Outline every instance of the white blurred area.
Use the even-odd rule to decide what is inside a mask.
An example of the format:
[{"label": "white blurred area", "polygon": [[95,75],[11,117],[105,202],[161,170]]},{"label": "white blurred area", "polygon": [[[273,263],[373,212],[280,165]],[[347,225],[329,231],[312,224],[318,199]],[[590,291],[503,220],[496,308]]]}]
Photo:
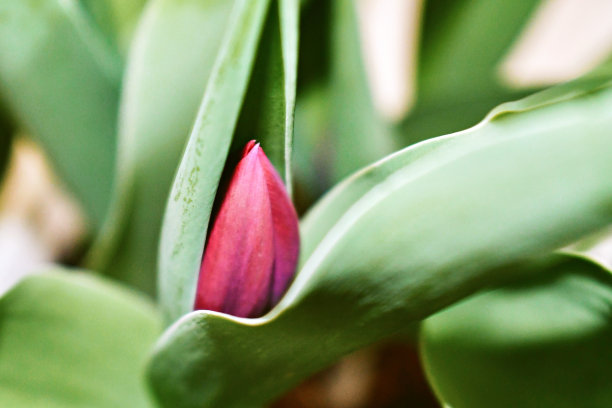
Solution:
[{"label": "white blurred area", "polygon": [[12,156],[4,178],[0,199],[0,295],[25,275],[45,269],[45,266],[71,253],[85,235],[85,225],[81,210],[76,203],[58,182],[39,147],[32,142],[18,136],[14,142]]},{"label": "white blurred area", "polygon": [[375,106],[386,117],[393,120],[401,119],[411,107],[414,99],[416,72],[416,61],[418,49],[419,24],[422,8],[422,0],[359,0],[357,9],[360,22],[362,46],[365,64]]},{"label": "white blurred area", "polygon": [[[41,151],[35,144],[22,137],[15,144],[12,158],[0,195],[0,293],[25,274],[46,264],[70,255],[84,238],[86,229],[81,210],[58,180]],[[538,8],[517,42],[500,65],[500,75],[505,82],[514,86],[547,85],[571,79],[588,71],[612,54],[612,0],[545,0]],[[425,0],[357,0],[365,62],[375,107],[388,119],[397,121],[407,113],[414,102],[416,67],[415,63],[418,53],[419,22]],[[612,264],[612,242],[597,248],[597,254]],[[342,404],[342,391],[334,396],[338,407],[350,407],[351,403]]]},{"label": "white blurred area", "polygon": [[612,56],[612,0],[546,0],[540,6],[532,20],[517,43],[501,66],[502,77],[511,85],[524,87],[548,85],[566,81],[584,74]]}]

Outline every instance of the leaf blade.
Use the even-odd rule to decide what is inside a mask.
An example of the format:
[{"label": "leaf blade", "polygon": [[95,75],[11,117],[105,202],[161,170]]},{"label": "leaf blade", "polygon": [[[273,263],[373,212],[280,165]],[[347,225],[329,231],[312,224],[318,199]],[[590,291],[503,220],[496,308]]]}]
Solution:
[{"label": "leaf blade", "polygon": [[285,137],[284,143],[285,149],[284,155],[285,167],[284,171],[285,175],[285,183],[290,197],[292,193],[292,159],[294,128],[294,117],[296,100],[297,88],[298,49],[299,37],[299,17],[300,9],[298,0],[279,0],[279,12],[281,36],[284,72],[285,78],[284,84],[285,98]]},{"label": "leaf blade", "polygon": [[152,407],[142,376],[148,349],[158,335],[161,328],[159,317],[152,306],[133,294],[94,277],[57,270],[27,277],[0,299],[0,338],[2,342],[0,365],[0,402],[3,406],[54,407],[80,407],[84,406],[106,408],[127,405],[135,407]]},{"label": "leaf blade", "polygon": [[[608,347],[612,335],[607,310],[612,302],[612,282],[609,271],[585,258],[576,258],[564,255],[558,264],[544,268],[536,274],[485,292],[458,304],[426,320],[422,325],[421,338],[422,354],[427,372],[439,396],[454,407],[514,406],[529,407],[549,406],[570,407],[578,405],[588,407],[607,406],[612,399],[607,373],[610,363]],[[528,387],[531,391],[527,393],[515,392]]]},{"label": "leaf blade", "polygon": [[148,5],[139,24],[128,58],[125,82],[121,97],[121,112],[119,122],[119,153],[117,167],[118,176],[114,191],[114,200],[109,217],[91,252],[87,263],[89,267],[126,282],[150,294],[155,292],[157,254],[163,213],[173,178],[219,49],[233,3],[222,0],[191,0],[187,1],[153,0]]}]

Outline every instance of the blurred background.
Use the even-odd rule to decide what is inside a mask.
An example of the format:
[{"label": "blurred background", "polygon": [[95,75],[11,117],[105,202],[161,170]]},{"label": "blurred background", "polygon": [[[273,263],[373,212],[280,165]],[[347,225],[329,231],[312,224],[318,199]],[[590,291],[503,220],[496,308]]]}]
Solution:
[{"label": "blurred background", "polygon": [[[357,0],[360,43],[359,51],[363,58],[370,100],[381,120],[408,135],[393,146],[395,150],[411,143],[410,134],[418,134],[420,139],[459,130],[473,125],[498,103],[516,98],[543,87],[573,79],[608,61],[612,53],[612,3],[608,0],[546,0],[525,8],[518,33],[499,33],[512,39],[496,61],[496,79],[503,92],[486,89],[463,100],[455,95],[440,95],[448,98],[447,114],[432,115],[419,101],[439,96],[432,95],[421,98],[419,85],[428,81],[420,77],[419,60],[426,57],[431,64],[453,64],[452,54],[434,59],[427,55],[436,51],[427,48],[430,37],[422,38],[424,27],[429,24],[427,36],[435,36],[437,20],[428,20],[426,12],[429,6],[427,1],[407,0]],[[15,134],[13,145],[5,152],[10,156],[0,197],[0,291],[4,291],[24,274],[42,264],[54,262],[75,265],[80,262],[88,237],[88,229],[83,210],[61,182],[43,151],[25,132]],[[373,407],[438,407],[424,377],[415,347],[409,339],[392,339],[387,343],[356,352],[329,369],[310,379],[278,401],[273,407],[322,407],[350,408]],[[326,142],[325,129],[314,129],[306,123],[318,114],[310,109],[312,98],[317,98],[316,80],[305,74],[313,54],[335,52],[318,48],[317,42],[326,10],[307,0],[304,4],[302,19],[303,28],[296,120],[295,162],[297,207],[302,213],[337,180],[351,172],[351,168],[330,168],[326,164],[309,162],[302,157],[324,157],[331,148]],[[440,14],[452,22],[455,17],[466,36],[485,36],[479,43],[482,49],[469,49],[476,56],[487,51],[489,45],[486,36],[496,35],[495,25],[508,16],[501,15],[487,21],[493,28],[474,24],[459,15],[468,11],[477,14],[479,9],[469,10],[471,1],[458,1]],[[608,239],[596,247],[597,257],[612,263],[612,240]],[[321,154],[315,155],[301,153],[313,149]],[[461,44],[455,44],[454,48],[461,50]]]}]

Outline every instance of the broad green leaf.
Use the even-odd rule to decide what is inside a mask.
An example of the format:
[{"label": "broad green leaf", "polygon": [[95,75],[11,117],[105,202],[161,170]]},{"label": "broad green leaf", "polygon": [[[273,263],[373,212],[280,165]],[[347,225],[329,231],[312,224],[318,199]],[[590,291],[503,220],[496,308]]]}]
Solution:
[{"label": "broad green leaf", "polygon": [[0,3],[0,93],[17,122],[40,141],[60,174],[83,203],[94,227],[98,227],[106,214],[110,199],[114,171],[116,143],[115,139],[116,121],[121,64],[118,54],[106,44],[104,39],[87,18],[75,0],[55,0],[41,1],[5,0]]},{"label": "broad green leaf", "polygon": [[[459,147],[490,139],[490,132],[475,132],[476,127],[457,134],[433,139],[421,142],[417,148],[407,148],[365,168],[340,183],[315,206],[307,215],[302,225],[302,260],[307,259],[330,229],[356,201],[394,173],[408,164],[412,165],[416,163],[420,165],[427,160],[438,160],[431,153],[436,151],[442,155],[446,150],[453,152]],[[561,85],[553,87],[519,100],[503,104],[492,110],[487,117],[479,126],[485,126],[497,117],[507,114],[525,112],[545,107],[549,105],[583,97],[589,93],[609,86],[612,75],[612,70],[593,73],[583,78]],[[475,141],[467,142],[471,139]]]},{"label": "broad green leaf", "polygon": [[228,153],[242,150],[247,140],[254,139],[259,140],[272,162],[290,186],[289,171],[293,123],[297,49],[297,5],[292,1],[272,2],[237,2],[232,25],[205,94],[198,118],[179,168],[165,215],[160,252],[160,270],[159,285],[162,307],[169,323],[192,310],[200,263],[210,216],[220,178],[225,165],[226,174],[233,169],[232,154],[226,163]]},{"label": "broad green leaf", "polygon": [[154,293],[157,252],[161,222],[171,183],[195,117],[227,25],[232,3],[225,0],[152,0],[144,13],[128,57],[128,63],[121,103],[119,138],[118,176],[111,216],[90,255],[89,264],[91,268],[125,281],[149,293]]},{"label": "broad green leaf", "polygon": [[[172,325],[158,343],[149,368],[151,382],[162,406],[175,407],[223,406],[228,407],[260,406],[344,354],[392,334],[479,289],[517,273],[512,265],[565,245],[612,222],[612,191],[607,175],[612,172],[610,128],[612,124],[612,88],[609,81],[558,102],[537,101],[521,111],[497,112],[472,129],[405,149],[359,173],[330,194],[329,211],[318,209],[303,221],[302,235],[306,249],[297,278],[280,304],[267,315],[258,319],[241,319],[213,312],[199,311],[188,314]],[[315,226],[320,223],[327,224],[323,232]]]},{"label": "broad green leaf", "polygon": [[159,334],[161,328],[160,319],[152,305],[132,293],[100,279],[83,273],[56,270],[27,277],[0,299],[0,406],[15,408],[109,408],[122,407],[153,408],[143,376],[143,367],[150,347]]},{"label": "broad green leaf", "polygon": [[138,20],[147,0],[80,0],[84,7],[91,15],[94,20],[104,32],[110,40],[124,53],[128,50]]},{"label": "broad green leaf", "polygon": [[473,125],[487,112],[497,104],[521,95],[520,91],[509,89],[501,83],[498,72],[498,66],[526,24],[540,0],[520,0],[509,2],[499,2],[484,0],[459,0],[450,2],[442,0],[424,1],[420,48],[417,64],[416,104],[401,127],[406,143],[414,143],[440,134],[453,132]]},{"label": "broad green leaf", "polygon": [[196,121],[190,136],[169,197],[162,230],[159,259],[159,286],[161,306],[166,319],[171,322],[193,309],[195,290],[209,219],[218,185],[249,83],[250,74],[256,58],[257,47],[269,7],[269,0],[248,1],[241,0],[236,2],[221,50],[217,58],[198,113]]},{"label": "broad green leaf", "polygon": [[612,383],[609,374],[612,358],[609,348],[612,341],[612,274],[587,260],[567,256],[561,264],[549,267],[530,279],[524,279],[478,295],[450,307],[426,320],[423,325],[421,335],[422,354],[428,375],[439,397],[454,408],[507,407],[537,408],[544,407],[572,408],[576,407],[597,408],[612,406]]}]

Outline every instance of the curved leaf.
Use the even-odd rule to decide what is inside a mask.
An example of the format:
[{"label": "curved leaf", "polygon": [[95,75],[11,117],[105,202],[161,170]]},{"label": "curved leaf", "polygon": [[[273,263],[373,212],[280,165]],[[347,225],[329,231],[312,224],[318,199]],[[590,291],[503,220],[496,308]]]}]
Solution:
[{"label": "curved leaf", "polygon": [[115,132],[121,64],[118,54],[108,47],[74,0],[27,1],[7,0],[0,2],[0,93],[19,123],[41,142],[60,174],[82,201],[94,227],[99,227],[106,214],[110,200],[115,160]]},{"label": "curved leaf", "polygon": [[[307,214],[302,225],[302,260],[307,259],[330,229],[355,202],[377,185],[408,164],[414,166],[421,165],[426,166],[428,160],[435,164],[435,160],[439,160],[437,154],[444,155],[446,151],[455,152],[464,147],[474,146],[491,138],[490,132],[477,132],[478,126],[462,132],[421,142],[418,147],[405,149],[389,156],[384,159],[365,168],[340,183],[328,194],[321,199]],[[509,114],[531,111],[557,103],[569,102],[573,99],[584,97],[590,93],[610,86],[611,71],[594,73],[584,78],[551,88],[519,100],[502,104],[491,111],[479,126],[484,126],[500,117]]]},{"label": "curved leaf", "polygon": [[191,128],[227,24],[232,2],[224,0],[152,0],[148,6],[141,21],[128,57],[128,63],[121,103],[119,138],[118,176],[111,216],[90,255],[89,264],[91,268],[128,282],[149,293],[154,293],[157,252],[162,217],[174,174]]},{"label": "curved leaf", "polygon": [[260,141],[266,152],[271,152],[271,161],[289,185],[288,161],[291,150],[295,78],[296,38],[297,27],[290,27],[297,22],[296,4],[272,3],[275,7],[269,7],[269,1],[239,1],[236,6],[230,30],[218,59],[174,183],[164,220],[160,250],[160,267],[159,286],[162,308],[169,323],[193,309],[199,267],[211,211],[228,152],[242,149],[246,140],[255,138]]},{"label": "curved leaf", "polygon": [[600,408],[612,405],[612,385],[609,375],[612,358],[609,348],[612,338],[612,274],[587,260],[565,256],[563,262],[541,271],[539,275],[470,298],[426,320],[423,325],[421,335],[422,353],[428,375],[439,396],[452,408],[507,407],[568,407]]},{"label": "curved leaf", "polygon": [[[394,333],[477,290],[516,273],[509,265],[547,252],[612,222],[612,192],[607,175],[612,172],[610,128],[612,124],[612,89],[609,82],[595,90],[586,89],[569,99],[550,104],[539,102],[520,112],[496,113],[473,129],[406,149],[355,176],[331,194],[325,210],[316,210],[303,223],[303,238],[307,248],[299,274],[283,300],[267,315],[258,319],[241,319],[213,312],[197,311],[185,316],[168,329],[158,343],[150,367],[150,378],[161,405],[171,407],[225,406],[232,407],[261,405],[343,354]],[[328,225],[322,231],[315,226],[320,222]]]},{"label": "curved leaf", "polygon": [[0,299],[0,405],[4,407],[25,408],[78,408],[82,407],[103,408],[125,407],[144,408],[152,407],[143,377],[143,367],[149,348],[159,334],[161,327],[159,317],[151,305],[133,294],[92,276],[57,270],[27,277]]},{"label": "curved leaf", "polygon": [[300,7],[299,0],[279,0],[279,13],[283,60],[284,76],[285,123],[284,130],[285,137],[284,144],[284,161],[285,167],[284,171],[287,190],[291,197],[292,189],[292,179],[291,175],[294,125],[294,116],[296,100],[297,86],[297,81],[299,30],[299,19]]}]

